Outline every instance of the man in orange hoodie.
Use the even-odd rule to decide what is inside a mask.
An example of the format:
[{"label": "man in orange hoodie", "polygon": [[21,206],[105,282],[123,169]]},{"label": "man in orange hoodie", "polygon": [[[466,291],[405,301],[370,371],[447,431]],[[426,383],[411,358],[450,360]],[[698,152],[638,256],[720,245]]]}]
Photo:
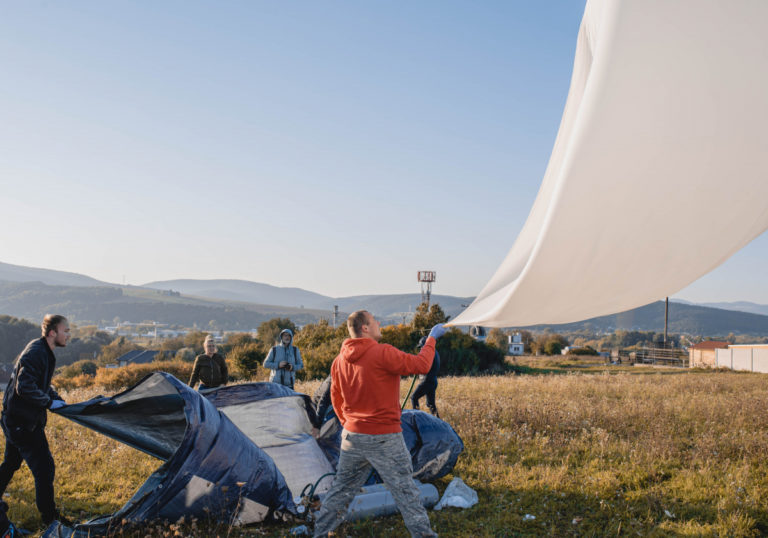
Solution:
[{"label": "man in orange hoodie", "polygon": [[436,339],[443,335],[446,329],[441,323],[434,327],[418,355],[407,354],[389,345],[379,343],[381,336],[380,325],[368,311],[357,311],[350,315],[347,321],[350,338],[344,341],[340,353],[331,366],[331,397],[334,410],[343,427],[340,456],[334,481],[317,514],[314,537],[326,536],[340,524],[354,495],[365,482],[373,466],[392,495],[412,536],[417,537],[438,536],[431,529],[427,513],[420,501],[418,489],[412,479],[413,470],[411,459],[403,438],[400,418],[399,389],[401,376],[427,373],[430,369],[435,351]]}]

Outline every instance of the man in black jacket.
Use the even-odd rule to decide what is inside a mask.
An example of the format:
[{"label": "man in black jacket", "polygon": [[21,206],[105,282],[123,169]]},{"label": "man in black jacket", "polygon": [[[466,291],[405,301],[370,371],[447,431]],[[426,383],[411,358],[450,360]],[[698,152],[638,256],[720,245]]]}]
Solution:
[{"label": "man in black jacket", "polygon": [[6,440],[4,461],[0,466],[0,498],[16,471],[25,460],[35,480],[36,503],[45,524],[62,519],[55,505],[53,484],[55,471],[55,466],[44,431],[47,420],[47,409],[55,409],[67,405],[50,385],[56,365],[53,348],[66,346],[70,336],[69,324],[62,315],[45,315],[42,325],[42,338],[31,341],[18,357],[4,394],[2,416],[0,421]]},{"label": "man in black jacket", "polygon": [[[421,397],[426,396],[427,406],[431,414],[439,418],[438,411],[436,407],[436,402],[435,395],[438,383],[437,377],[440,367],[440,358],[436,349],[431,368],[427,374],[421,377],[421,381],[412,395],[411,400],[413,409],[419,409],[419,401]],[[420,350],[426,342],[427,337],[422,337],[416,349]]]}]

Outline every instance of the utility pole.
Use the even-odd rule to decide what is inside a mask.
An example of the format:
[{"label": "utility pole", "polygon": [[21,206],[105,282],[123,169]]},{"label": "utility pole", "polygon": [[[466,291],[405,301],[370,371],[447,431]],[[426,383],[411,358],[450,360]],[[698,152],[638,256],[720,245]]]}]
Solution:
[{"label": "utility pole", "polygon": [[667,345],[668,327],[668,321],[669,303],[669,299],[667,295],[665,302],[665,314],[664,337],[664,348],[666,349]]},{"label": "utility pole", "polygon": [[338,305],[334,305],[333,314],[333,325],[334,329],[337,328],[339,309]]}]

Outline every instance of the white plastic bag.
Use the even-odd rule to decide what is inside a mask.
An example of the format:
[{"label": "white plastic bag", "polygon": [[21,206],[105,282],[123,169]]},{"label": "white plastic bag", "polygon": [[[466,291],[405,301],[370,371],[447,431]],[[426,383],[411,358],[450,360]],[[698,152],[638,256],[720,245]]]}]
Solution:
[{"label": "white plastic bag", "polygon": [[459,478],[455,477],[448,486],[439,502],[435,505],[434,510],[440,510],[445,507],[451,507],[468,508],[478,503],[478,496],[476,492],[468,486]]}]

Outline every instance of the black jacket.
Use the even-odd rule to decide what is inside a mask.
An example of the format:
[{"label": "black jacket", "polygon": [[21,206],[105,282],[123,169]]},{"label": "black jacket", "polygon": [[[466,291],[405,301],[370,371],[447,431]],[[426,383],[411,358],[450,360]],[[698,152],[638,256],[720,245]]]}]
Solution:
[{"label": "black jacket", "polygon": [[331,376],[329,375],[317,389],[313,396],[312,401],[316,414],[314,426],[318,428],[322,427],[323,420],[328,410],[332,406],[331,399]]},{"label": "black jacket", "polygon": [[193,367],[193,372],[188,385],[194,388],[198,381],[210,388],[226,385],[228,381],[228,369],[225,359],[216,352],[211,358],[205,354],[200,355],[196,357]]},{"label": "black jacket", "polygon": [[22,425],[28,430],[32,430],[39,425],[45,426],[47,419],[46,411],[52,401],[61,398],[55,390],[50,385],[56,365],[56,359],[45,338],[40,338],[30,342],[18,357],[3,397],[3,415]]},{"label": "black jacket", "polygon": [[422,379],[424,384],[437,384],[437,378],[440,368],[440,358],[439,354],[436,349],[432,364],[432,365],[428,373]]}]

